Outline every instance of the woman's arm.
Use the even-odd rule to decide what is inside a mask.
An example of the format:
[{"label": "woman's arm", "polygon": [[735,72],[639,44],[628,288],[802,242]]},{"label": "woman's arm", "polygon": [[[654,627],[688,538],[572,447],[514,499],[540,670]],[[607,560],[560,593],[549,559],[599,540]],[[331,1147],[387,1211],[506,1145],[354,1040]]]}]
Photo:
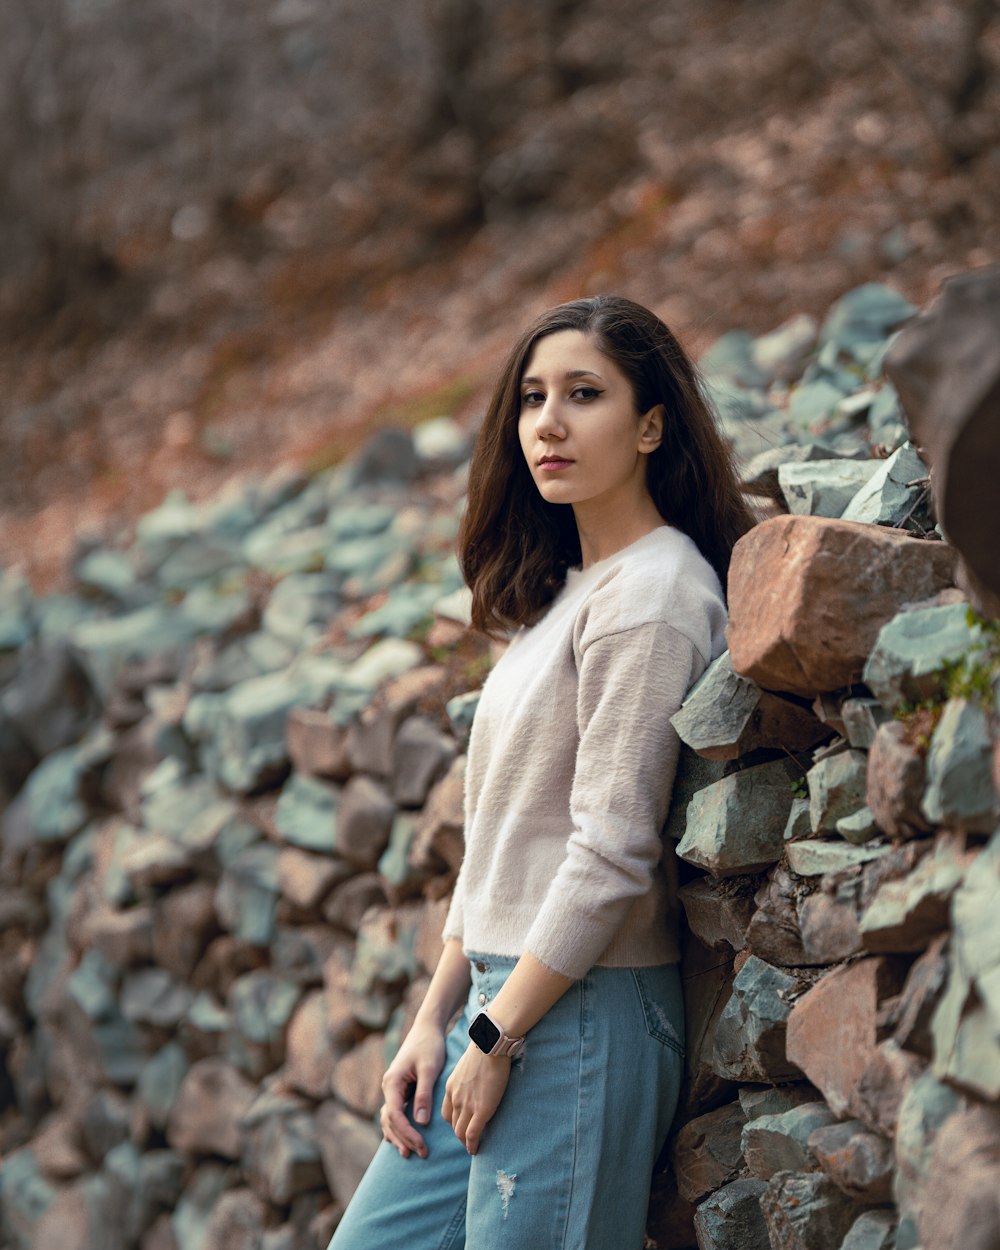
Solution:
[{"label": "woman's arm", "polygon": [[[447,1082],[442,1114],[471,1155],[477,1152],[482,1131],[495,1112],[505,1092],[510,1072],[511,1061],[508,1057],[488,1056],[471,1043]],[[528,952],[520,958],[506,981],[488,1008],[490,1014],[511,1037],[521,1036],[529,1031],[573,983],[572,979],[550,970]]]},{"label": "woman's arm", "polygon": [[409,1032],[383,1078],[382,1085],[385,1100],[379,1116],[384,1137],[406,1158],[414,1151],[421,1157],[427,1156],[427,1145],[406,1114],[405,1106],[409,1093],[413,1089],[413,1115],[418,1124],[427,1124],[430,1118],[433,1086],[443,1066],[445,1057],[445,1035],[449,1022],[464,1000],[470,985],[469,964],[458,939],[450,939],[445,944],[426,994]]}]

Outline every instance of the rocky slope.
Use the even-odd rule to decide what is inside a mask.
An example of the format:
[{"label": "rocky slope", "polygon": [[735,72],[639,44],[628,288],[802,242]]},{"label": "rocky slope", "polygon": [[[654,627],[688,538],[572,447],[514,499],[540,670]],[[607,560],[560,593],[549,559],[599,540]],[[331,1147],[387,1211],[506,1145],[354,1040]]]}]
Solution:
[{"label": "rocky slope", "polygon": [[[13,574],[2,582],[0,725],[3,777],[0,999],[0,1201],[5,1242],[18,1250],[321,1250],[376,1144],[380,1076],[413,1013],[439,948],[439,929],[462,851],[462,756],[489,652],[464,630],[464,598],[451,548],[462,497],[467,438],[452,421],[379,434],[343,465],[308,476],[280,469],[196,504],[177,493],[142,518],[132,542],[80,551],[71,594],[40,596]],[[1000,1236],[994,1162],[999,1144],[997,697],[1000,637],[954,587],[955,553],[939,534],[928,480],[883,367],[888,334],[914,310],[892,289],[870,285],[845,295],[820,323],[800,316],[766,336],[725,335],[703,361],[709,386],[766,518],[736,548],[730,582],[730,648],[691,693],[675,722],[685,746],[669,827],[681,866],[689,1053],[684,1095],[648,1214],[649,1247],[760,1250],[988,1250]]]},{"label": "rocky slope", "polygon": [[35,586],[56,586],[81,531],[107,542],[176,486],[204,500],[239,470],[287,462],[314,468],[361,444],[374,426],[448,412],[474,419],[499,352],[538,307],[581,293],[618,288],[662,312],[699,352],[730,325],[761,333],[801,310],[819,316],[839,293],[863,281],[885,279],[920,303],[947,273],[1000,255],[997,219],[1000,26],[992,0],[922,0],[905,6],[835,0],[804,6],[794,0],[631,0],[546,2],[315,0],[159,0],[64,4],[22,0],[7,13],[0,59],[0,148],[8,174],[0,194],[0,564],[24,564]]}]

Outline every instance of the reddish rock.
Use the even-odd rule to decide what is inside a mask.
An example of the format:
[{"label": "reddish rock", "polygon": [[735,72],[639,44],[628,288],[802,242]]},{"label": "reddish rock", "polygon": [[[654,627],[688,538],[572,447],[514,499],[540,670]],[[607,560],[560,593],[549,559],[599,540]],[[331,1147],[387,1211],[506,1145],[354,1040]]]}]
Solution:
[{"label": "reddish rock", "polygon": [[919,1227],[922,1250],[996,1250],[1000,1243],[1000,1108],[995,1105],[979,1105],[947,1118],[936,1139],[925,1182]]},{"label": "reddish rock", "polygon": [[824,888],[802,899],[799,908],[799,922],[805,962],[811,965],[834,964],[863,950],[859,924],[856,891],[846,882],[839,887],[828,890]]},{"label": "reddish rock", "polygon": [[825,1173],[848,1195],[865,1204],[885,1204],[892,1202],[892,1180],[894,1168],[894,1152],[891,1144],[885,1137],[871,1131],[857,1119],[813,1129],[808,1138],[808,1147]]},{"label": "reddish rock", "polygon": [[155,962],[166,968],[181,980],[188,980],[212,940],[219,932],[215,908],[215,884],[209,881],[199,881],[188,886],[176,888],[156,901],[153,924],[153,954]]},{"label": "reddish rock", "polygon": [[402,722],[415,711],[421,702],[434,698],[443,690],[447,675],[444,666],[434,665],[414,669],[386,683],[373,701],[352,724],[348,736],[348,752],[353,770],[388,778],[393,772],[395,739]]},{"label": "reddish rock", "polygon": [[460,868],[464,852],[464,794],[465,756],[459,756],[452,763],[446,775],[435,786],[429,796],[418,825],[410,854],[410,863],[416,870],[426,870],[441,874],[433,884],[439,896],[448,891]]},{"label": "reddish rock", "polygon": [[250,1188],[242,1187],[230,1190],[222,1194],[212,1209],[205,1233],[205,1247],[217,1247],[221,1250],[259,1250],[262,1232],[267,1228],[270,1221],[268,1207]]},{"label": "reddish rock", "polygon": [[435,723],[425,717],[413,716],[403,722],[396,735],[393,752],[392,787],[394,798],[403,807],[420,807],[424,802],[432,786],[447,769],[457,751],[454,739],[440,731]]},{"label": "reddish rock", "polygon": [[337,812],[336,831],[336,849],[339,854],[362,869],[373,870],[388,843],[396,808],[387,790],[370,776],[355,775],[342,790]]},{"label": "reddish rock", "polygon": [[877,1132],[889,1138],[894,1135],[901,1104],[913,1082],[921,1075],[924,1065],[918,1057],[901,1049],[894,1040],[888,1039],[879,1043],[859,1078],[854,1098],[858,1119]]},{"label": "reddish rock", "polygon": [[347,749],[348,727],[335,724],[328,711],[304,708],[294,708],[289,711],[286,734],[289,757],[296,772],[306,775],[327,778],[337,781],[346,781],[352,770]]},{"label": "reddish rock", "polygon": [[328,922],[356,934],[365,913],[371,906],[384,906],[388,903],[383,880],[376,871],[357,875],[337,886],[323,905],[323,915]]},{"label": "reddish rock", "polygon": [[751,885],[742,877],[718,879],[709,875],[698,877],[679,889],[678,894],[690,930],[706,947],[715,948],[727,946],[733,950],[740,950],[746,944],[748,927],[754,914],[754,899]]},{"label": "reddish rock", "polygon": [[207,1058],[194,1063],[183,1081],[167,1125],[167,1138],[173,1149],[192,1154],[215,1154],[231,1159],[239,1159],[241,1151],[240,1121],[254,1101],[255,1087],[239,1072],[221,1059]]},{"label": "reddish rock", "polygon": [[689,1202],[696,1204],[705,1196],[737,1176],[742,1164],[741,1133],[748,1120],[738,1101],[692,1119],[683,1126],[674,1141],[670,1155],[679,1194]]},{"label": "reddish rock", "polygon": [[746,932],[746,944],[753,954],[770,963],[785,966],[794,966],[810,963],[803,948],[798,916],[800,901],[807,888],[802,880],[779,865],[773,870],[768,880],[757,893],[754,900],[757,906]]},{"label": "reddish rock", "polygon": [[344,861],[321,855],[314,854],[296,847],[286,846],[280,851],[277,862],[278,885],[281,896],[302,911],[310,912],[319,906],[334,887],[354,873],[356,869]]},{"label": "reddish rock", "polygon": [[172,1220],[170,1215],[165,1214],[160,1216],[145,1234],[141,1242],[141,1250],[180,1250],[175,1239]]},{"label": "reddish rock", "polygon": [[87,1194],[82,1181],[56,1193],[54,1200],[42,1214],[33,1228],[30,1242],[31,1250],[93,1250],[100,1236],[99,1222],[92,1205],[87,1202]]},{"label": "reddish rock", "polygon": [[41,1173],[52,1181],[64,1181],[79,1176],[88,1169],[89,1164],[80,1137],[77,1116],[63,1109],[52,1114],[34,1134],[31,1141],[31,1149]]},{"label": "reddish rock", "polygon": [[334,1065],[342,1050],[331,1038],[328,1025],[328,1008],[325,992],[315,991],[305,996],[297,1007],[287,1027],[284,1075],[289,1085],[318,1101],[330,1095]]},{"label": "reddish rock", "polygon": [[239,977],[265,965],[267,961],[267,952],[257,945],[236,938],[229,934],[222,934],[211,942],[191,975],[191,987],[196,990],[210,990],[219,1001],[225,1001],[232,983]]},{"label": "reddish rock", "polygon": [[894,1022],[895,1028],[894,1039],[902,1048],[930,1060],[934,1056],[931,1026],[934,1013],[946,987],[949,969],[947,950],[950,935],[943,933],[933,940],[927,949],[913,964],[901,993]]},{"label": "reddish rock", "polygon": [[381,1134],[370,1121],[355,1115],[341,1106],[333,1099],[319,1106],[315,1116],[317,1137],[322,1158],[323,1168],[328,1184],[335,1198],[345,1206],[350,1200],[382,1139]]},{"label": "reddish rock", "polygon": [[876,1025],[879,1005],[887,997],[898,992],[905,972],[899,961],[889,956],[880,956],[832,969],[794,1004],[788,1019],[786,1037],[787,1055],[820,1090],[837,1115],[853,1114],[864,1119],[858,1107],[856,1088],[858,1080],[873,1057],[877,1042]]},{"label": "reddish rock", "polygon": [[728,583],[729,620],[728,640],[734,670],[768,689],[811,695],[857,683],[881,626],[893,617],[903,603],[929,597],[952,581],[953,555],[943,544],[922,541],[885,528],[812,516],[779,516],[761,522],[740,539],[734,548]]},{"label": "reddish rock", "polygon": [[381,1083],[385,1070],[385,1036],[381,1033],[372,1033],[337,1062],[334,1068],[332,1083],[333,1092],[342,1103],[360,1115],[373,1119],[383,1102]]},{"label": "reddish rock", "polygon": [[97,948],[115,967],[126,968],[149,962],[153,954],[153,910],[148,904],[120,910],[98,899],[89,908],[82,924],[83,944]]},{"label": "reddish rock", "polygon": [[434,972],[443,949],[442,932],[450,905],[450,895],[445,897],[426,903],[419,913],[415,941],[415,955],[418,962],[429,974]]},{"label": "reddish rock", "polygon": [[906,741],[906,728],[901,722],[893,720],[878,726],[869,755],[865,800],[879,828],[891,836],[913,837],[930,830],[922,814],[921,807],[926,771],[925,759],[914,745]]},{"label": "reddish rock", "polygon": [[821,1172],[780,1171],[773,1176],[760,1200],[772,1250],[832,1250],[840,1246],[858,1213],[856,1205]]},{"label": "reddish rock", "polygon": [[1000,608],[1000,547],[996,523],[996,485],[1000,471],[1000,352],[997,347],[1000,328],[1000,265],[983,266],[948,279],[936,300],[904,327],[886,355],[886,372],[899,394],[912,438],[932,468],[931,480],[936,510],[951,543],[959,550],[972,575],[968,580],[980,593],[980,606],[993,616]]}]

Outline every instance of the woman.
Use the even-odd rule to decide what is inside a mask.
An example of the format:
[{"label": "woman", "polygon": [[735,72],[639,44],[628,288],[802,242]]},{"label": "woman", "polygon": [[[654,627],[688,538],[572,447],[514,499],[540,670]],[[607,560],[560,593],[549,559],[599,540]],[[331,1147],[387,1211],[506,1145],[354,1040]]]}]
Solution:
[{"label": "woman", "polygon": [[691,685],[724,647],[724,581],[733,542],[753,523],[690,361],[661,320],[627,299],[603,296],[562,305],[543,314],[516,344],[503,368],[474,451],[459,557],[473,597],[472,624],[495,637],[515,636],[484,686],[469,746],[466,785],[466,854],[444,931],[445,946],[423,1004],[384,1080],[383,1143],[331,1243],[331,1250],[399,1246],[415,1250],[637,1250],[642,1244],[651,1173],[676,1107],[683,1066],[683,1005],[678,970],[675,879],[660,836],[668,807],[679,742],[669,723]]}]

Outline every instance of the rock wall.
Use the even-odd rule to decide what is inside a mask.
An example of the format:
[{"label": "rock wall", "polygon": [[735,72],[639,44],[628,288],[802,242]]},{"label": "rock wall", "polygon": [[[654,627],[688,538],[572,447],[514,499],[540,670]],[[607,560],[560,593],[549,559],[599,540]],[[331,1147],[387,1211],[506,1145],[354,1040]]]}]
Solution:
[{"label": "rock wall", "polygon": [[[376,1145],[381,1076],[426,986],[462,847],[462,756],[490,651],[464,629],[465,597],[451,550],[464,489],[467,439],[449,420],[380,435],[350,462],[310,480],[278,471],[196,507],[173,495],[117,547],[79,551],[76,595],[36,598],[12,571],[0,583],[0,870],[0,1202],[4,1243],[18,1250],[322,1250]],[[1000,1233],[994,1166],[1000,1141],[1000,869],[994,777],[1000,634],[953,589],[953,553],[935,527],[931,491],[881,363],[889,333],[914,311],[889,289],[869,286],[844,296],[821,326],[801,317],[762,339],[725,335],[702,362],[711,391],[767,518],[738,545],[730,582],[730,648],[693,690],[675,722],[685,745],[669,827],[681,866],[689,1046],[689,1078],[649,1211],[649,1246],[937,1249],[996,1246]]]}]

